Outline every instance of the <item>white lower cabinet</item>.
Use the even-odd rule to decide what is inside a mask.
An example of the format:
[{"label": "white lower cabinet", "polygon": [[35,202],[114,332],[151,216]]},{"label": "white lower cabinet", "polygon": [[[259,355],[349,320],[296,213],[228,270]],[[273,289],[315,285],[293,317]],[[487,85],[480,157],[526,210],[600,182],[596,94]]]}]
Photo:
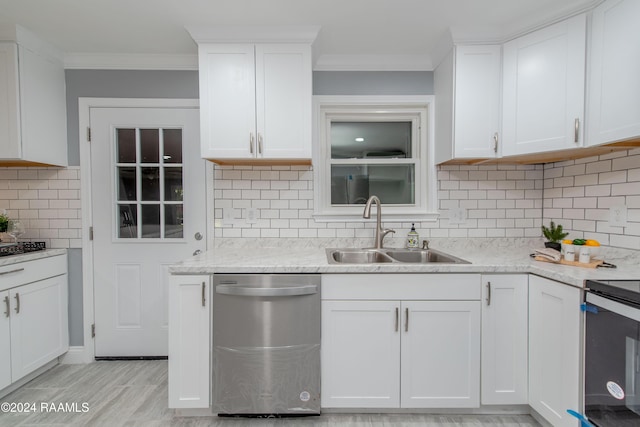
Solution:
[{"label": "white lower cabinet", "polygon": [[13,312],[11,314],[11,363],[12,381],[14,382],[54,359],[68,350],[68,320],[67,273],[15,288],[9,291],[9,297]]},{"label": "white lower cabinet", "polygon": [[0,342],[4,343],[0,348],[0,369],[0,390],[10,385],[12,381],[11,376],[11,365],[9,361],[11,360],[11,345],[6,345],[6,343],[10,343],[11,336],[10,321],[10,302],[9,291],[0,292],[0,297],[2,306],[2,310],[0,313]]},{"label": "white lower cabinet", "polygon": [[210,275],[174,275],[170,277],[169,300],[169,351],[168,372],[169,408],[210,408],[211,373],[210,368],[211,322]]},{"label": "white lower cabinet", "polygon": [[578,427],[578,420],[567,413],[567,409],[579,410],[580,406],[581,339],[583,316],[580,307],[582,300],[582,290],[562,283],[532,275],[529,276],[529,309],[530,317],[529,340],[529,405],[555,427]]},{"label": "white lower cabinet", "polygon": [[479,406],[480,369],[480,305],[478,301],[402,301],[402,311],[404,315],[401,343],[401,408],[473,408]]},{"label": "white lower cabinet", "polygon": [[67,256],[63,255],[5,265],[0,268],[0,341],[0,391],[57,358],[69,349],[68,314],[68,289]]},{"label": "white lower cabinet", "polygon": [[399,316],[400,304],[396,301],[322,301],[322,407],[351,407],[355,408],[400,407],[400,334],[396,327],[396,310]]},{"label": "white lower cabinet", "polygon": [[442,275],[438,274],[425,274],[377,275],[354,274],[350,275],[323,275],[322,328],[322,408],[470,408],[479,407],[480,369],[480,276],[471,274]]},{"label": "white lower cabinet", "polygon": [[482,375],[481,404],[488,405],[528,404],[528,274],[495,274],[497,275],[482,275],[483,292],[482,305]]}]

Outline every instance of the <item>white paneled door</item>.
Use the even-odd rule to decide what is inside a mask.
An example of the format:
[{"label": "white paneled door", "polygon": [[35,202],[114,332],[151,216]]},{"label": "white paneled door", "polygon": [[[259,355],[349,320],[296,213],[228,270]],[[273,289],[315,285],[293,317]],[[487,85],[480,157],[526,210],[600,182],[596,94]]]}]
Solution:
[{"label": "white paneled door", "polygon": [[95,357],[166,356],[168,352],[168,266],[206,248],[206,161],[200,158],[199,115],[197,108],[90,108],[91,135],[91,199],[93,234],[93,262],[95,333]]}]

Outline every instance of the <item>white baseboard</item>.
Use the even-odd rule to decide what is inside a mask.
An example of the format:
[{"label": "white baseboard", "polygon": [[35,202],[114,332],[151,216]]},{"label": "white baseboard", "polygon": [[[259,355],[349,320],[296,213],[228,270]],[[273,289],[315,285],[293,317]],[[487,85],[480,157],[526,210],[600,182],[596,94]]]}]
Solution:
[{"label": "white baseboard", "polygon": [[60,364],[84,364],[91,363],[95,361],[91,354],[87,354],[86,350],[84,346],[70,346],[68,351],[60,357]]}]

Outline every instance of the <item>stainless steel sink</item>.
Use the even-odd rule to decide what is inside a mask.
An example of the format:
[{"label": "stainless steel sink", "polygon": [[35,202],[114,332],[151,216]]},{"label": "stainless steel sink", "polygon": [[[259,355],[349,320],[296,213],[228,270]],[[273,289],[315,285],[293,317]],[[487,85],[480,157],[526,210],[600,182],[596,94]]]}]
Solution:
[{"label": "stainless steel sink", "polygon": [[380,263],[390,263],[395,261],[387,255],[382,250],[372,249],[328,249],[327,252],[328,258],[330,263],[346,263],[357,264]]},{"label": "stainless steel sink", "polygon": [[362,249],[344,248],[342,249],[327,249],[326,251],[329,264],[363,264],[386,263],[412,263],[416,264],[437,263],[466,264],[470,262],[433,249],[397,249],[393,248],[383,249]]}]

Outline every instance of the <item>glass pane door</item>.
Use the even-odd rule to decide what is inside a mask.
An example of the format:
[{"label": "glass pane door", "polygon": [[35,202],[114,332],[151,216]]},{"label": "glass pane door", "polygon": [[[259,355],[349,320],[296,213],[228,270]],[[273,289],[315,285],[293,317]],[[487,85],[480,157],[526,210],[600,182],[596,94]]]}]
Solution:
[{"label": "glass pane door", "polygon": [[117,128],[116,133],[116,174],[117,180],[116,203],[117,212],[116,237],[122,239],[180,239],[184,237],[183,228],[183,200],[182,129],[148,128]]}]

